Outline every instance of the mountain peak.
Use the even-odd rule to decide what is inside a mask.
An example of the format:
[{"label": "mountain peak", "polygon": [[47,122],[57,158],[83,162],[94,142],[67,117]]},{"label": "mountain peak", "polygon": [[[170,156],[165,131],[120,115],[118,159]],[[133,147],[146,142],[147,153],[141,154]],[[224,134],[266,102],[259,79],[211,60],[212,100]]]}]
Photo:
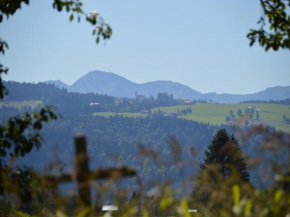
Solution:
[{"label": "mountain peak", "polygon": [[102,79],[100,80],[107,79],[117,79],[130,82],[132,83],[134,83],[125,78],[112,72],[107,72],[96,70],[88,72],[86,75],[85,75],[79,79],[73,84],[75,84],[79,81],[83,79]]},{"label": "mountain peak", "polygon": [[223,94],[211,93],[203,94],[187,86],[177,82],[160,80],[139,84],[133,82],[121,76],[111,72],[107,72],[96,70],[89,72],[78,80],[72,85],[68,86],[59,80],[44,82],[47,83],[52,83],[61,88],[67,88],[70,92],[93,93],[106,94],[118,97],[134,97],[135,90],[139,94],[148,97],[152,96],[156,97],[157,93],[162,93],[166,92],[169,94],[173,94],[174,98],[188,98],[197,100],[201,99],[205,100],[223,103],[235,103],[250,100],[271,100],[269,99],[278,100],[288,98],[290,97],[290,86],[284,87],[278,86],[274,87],[270,87],[263,91],[256,93],[243,95],[239,94]]},{"label": "mountain peak", "polygon": [[98,70],[94,70],[89,72],[85,75],[83,76],[89,76],[98,74],[102,74],[107,75],[105,74],[110,74],[117,75],[115,73],[102,71]]},{"label": "mountain peak", "polygon": [[102,94],[107,94],[118,97],[133,97],[136,88],[134,87],[138,84],[136,84],[128,80],[123,77],[111,72],[105,72],[96,70],[88,73],[76,81],[69,89],[71,91],[75,92],[90,93],[90,92]]}]

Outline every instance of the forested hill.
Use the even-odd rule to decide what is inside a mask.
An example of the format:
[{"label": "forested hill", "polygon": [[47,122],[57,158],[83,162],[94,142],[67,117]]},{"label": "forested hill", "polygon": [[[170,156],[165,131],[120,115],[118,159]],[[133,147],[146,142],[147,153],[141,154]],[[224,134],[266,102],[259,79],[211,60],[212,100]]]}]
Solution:
[{"label": "forested hill", "polygon": [[[182,119],[161,116],[141,118],[129,118],[122,116],[114,116],[107,118],[101,116],[84,115],[80,116],[71,116],[68,118],[61,118],[56,121],[52,121],[45,125],[42,131],[42,135],[44,135],[44,142],[39,151],[34,150],[29,156],[19,162],[32,167],[38,170],[43,171],[51,163],[56,159],[60,159],[65,165],[72,165],[74,153],[73,139],[76,134],[85,134],[87,138],[91,165],[92,168],[101,167],[114,167],[120,165],[128,165],[136,169],[142,180],[146,182],[154,180],[160,182],[172,177],[174,183],[182,182],[186,176],[193,176],[199,169],[199,165],[203,160],[205,151],[213,136],[220,129],[226,129],[229,133],[233,133],[234,129],[228,125],[223,125],[219,126]],[[196,165],[189,167],[185,164],[182,170],[177,162],[172,162],[173,156],[167,143],[168,139],[171,135],[175,136],[182,145],[181,160]],[[241,145],[247,155],[259,155],[258,150],[262,137],[259,136],[255,139],[251,140],[249,144]],[[146,149],[150,148],[155,154],[150,157],[142,158],[138,155],[140,142]],[[257,171],[251,171],[251,178],[255,180],[255,185],[259,185],[260,181],[257,177]],[[70,170],[72,166],[65,166],[64,170]],[[2,114],[9,110],[0,109]],[[7,117],[5,114],[0,118]],[[57,158],[54,153],[58,153]],[[156,161],[153,160],[154,156]]]},{"label": "forested hill", "polygon": [[[34,153],[25,159],[28,165],[37,165],[38,169],[42,169],[53,161],[53,154],[56,148],[59,154],[58,158],[68,165],[72,162],[74,154],[73,137],[77,134],[85,134],[88,141],[88,149],[93,167],[107,167],[125,164],[137,169],[143,181],[152,180],[163,180],[169,177],[174,177],[177,181],[183,178],[177,175],[179,173],[177,165],[161,166],[155,166],[147,160],[144,163],[138,155],[138,143],[142,143],[146,148],[150,148],[155,152],[160,155],[163,160],[170,161],[172,157],[170,150],[166,143],[170,135],[174,135],[182,143],[182,160],[194,160],[197,162],[203,158],[205,150],[215,132],[222,127],[228,129],[231,133],[230,126],[217,126],[180,119],[164,117],[146,118],[129,118],[121,116],[115,116],[107,118],[99,116],[86,116],[78,116],[57,120],[59,121],[49,123],[44,127],[43,132],[45,142],[40,151]],[[193,158],[190,149],[194,147],[198,155]],[[187,168],[187,174],[193,175],[193,168]],[[197,171],[198,167],[194,169]]]},{"label": "forested hill", "polygon": [[91,114],[94,112],[102,112],[106,111],[117,112],[139,112],[142,110],[149,110],[158,107],[178,105],[182,104],[182,101],[174,99],[172,94],[162,93],[157,93],[156,98],[152,97],[139,100],[134,98],[133,99],[125,98],[118,99],[104,94],[84,93],[70,92],[63,88],[57,88],[55,84],[36,83],[38,84],[30,83],[6,82],[4,84],[9,91],[9,95],[5,96],[4,101],[8,102],[15,101],[21,102],[22,101],[42,101],[42,105],[51,105],[63,115],[70,115]]},{"label": "forested hill", "polygon": [[103,94],[99,94],[91,93],[85,94],[73,92],[69,93],[66,89],[62,88],[63,89],[57,88],[54,84],[36,83],[25,83],[13,82],[4,82],[5,87],[9,90],[9,94],[4,97],[4,101],[12,101],[35,100],[42,100],[46,104],[53,102],[57,104],[63,104],[68,103],[72,100],[81,104],[87,103],[96,102],[103,104],[109,104],[114,103],[114,97]]},{"label": "forested hill", "polygon": [[4,97],[4,101],[22,101],[26,100],[30,101],[37,100],[41,100],[44,105],[53,105],[57,110],[63,114],[73,114],[88,113],[92,113],[89,107],[89,103],[97,103],[100,105],[96,108],[94,108],[94,111],[104,111],[104,105],[114,104],[114,97],[104,94],[86,93],[88,94],[69,92],[63,88],[64,89],[57,88],[54,84],[36,83],[38,84],[30,83],[8,82],[4,82],[5,87],[9,90],[9,94]]}]

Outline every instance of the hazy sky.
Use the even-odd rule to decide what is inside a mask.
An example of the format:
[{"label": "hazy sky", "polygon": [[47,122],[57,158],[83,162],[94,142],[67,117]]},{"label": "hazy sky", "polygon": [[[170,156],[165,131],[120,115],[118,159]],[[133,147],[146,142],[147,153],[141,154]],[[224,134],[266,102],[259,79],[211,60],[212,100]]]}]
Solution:
[{"label": "hazy sky", "polygon": [[113,28],[113,37],[105,43],[95,44],[95,39],[92,35],[92,26],[84,21],[69,23],[69,15],[65,12],[60,13],[52,9],[52,1],[47,0],[43,1],[31,0],[30,6],[23,5],[22,9],[13,16],[0,24],[0,36],[8,42],[10,47],[1,62],[10,69],[9,74],[3,79],[19,81],[34,82],[59,79],[68,84],[72,84],[80,77],[93,70],[99,70],[116,73],[134,82],[141,83],[157,80],[170,80],[184,84],[203,93],[209,92],[228,93],[250,93],[259,91],[271,86],[290,86],[290,51],[266,52],[260,46],[249,47],[249,42],[246,36],[250,28],[258,27],[256,23],[261,13],[258,1],[248,0],[244,1],[230,0],[204,0],[200,1],[192,0],[124,0],[120,1],[104,0],[83,0],[86,12],[96,9]]}]

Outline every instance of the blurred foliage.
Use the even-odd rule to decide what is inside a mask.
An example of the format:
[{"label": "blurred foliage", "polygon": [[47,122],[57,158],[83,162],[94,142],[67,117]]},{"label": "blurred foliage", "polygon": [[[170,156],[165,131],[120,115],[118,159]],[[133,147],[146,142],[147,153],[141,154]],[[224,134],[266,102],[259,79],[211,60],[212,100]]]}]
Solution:
[{"label": "blurred foliage", "polygon": [[14,15],[14,14],[17,10],[21,8],[21,4],[24,3],[28,5],[29,4],[29,0],[1,0],[0,3],[0,24],[3,20],[3,18],[5,14],[8,20],[9,16]]},{"label": "blurred foliage", "polygon": [[[4,74],[2,73],[7,74],[8,70],[9,69],[4,66],[3,66],[1,62],[0,62],[0,99],[3,99],[4,95],[4,94],[8,92],[6,91],[5,93],[5,90],[6,90],[4,85],[3,84],[2,76],[1,75]],[[3,56],[5,53],[5,49],[8,49],[8,44],[4,40],[0,38],[0,52]]]},{"label": "blurred foliage", "polygon": [[290,5],[290,0],[260,0],[260,4],[262,9],[262,14],[258,22],[261,28],[257,29],[251,29],[247,36],[250,41],[250,47],[257,41],[262,47],[265,47],[265,52],[272,48],[276,52],[279,48],[286,49],[290,50],[290,16],[287,12],[289,13]]},{"label": "blurred foliage", "polygon": [[84,12],[82,8],[83,4],[81,1],[77,0],[66,1],[60,0],[54,0],[53,7],[53,8],[58,10],[60,13],[63,9],[64,10],[69,13],[70,13],[69,20],[73,21],[76,16],[77,19],[80,23],[82,15],[83,16],[85,16],[87,22],[94,26],[93,33],[96,37],[96,43],[100,43],[99,42],[101,38],[105,40],[110,38],[112,35],[112,29],[109,24],[105,23],[105,21],[104,20],[96,10],[94,10],[88,13]]},{"label": "blurred foliage", "polygon": [[[288,163],[278,167],[275,163],[271,164],[274,170],[274,182],[265,189],[254,188],[249,182],[245,182],[239,172],[234,170],[235,165],[233,165],[231,175],[225,178],[220,164],[213,163],[209,164],[205,163],[206,169],[201,172],[199,176],[204,178],[202,183],[204,191],[208,192],[208,203],[199,203],[191,197],[181,195],[181,189],[185,190],[189,188],[187,180],[184,180],[183,185],[179,189],[172,186],[172,182],[169,180],[162,183],[146,183],[139,180],[139,189],[135,189],[122,187],[120,179],[110,179],[104,182],[98,181],[94,186],[96,200],[91,207],[80,209],[77,195],[73,190],[66,193],[59,194],[57,188],[53,190],[47,187],[46,179],[31,172],[29,177],[26,172],[22,170],[16,170],[16,175],[12,175],[10,181],[17,176],[21,182],[30,182],[30,185],[17,188],[17,185],[7,184],[17,192],[19,197],[26,196],[25,200],[31,202],[27,203],[21,202],[12,197],[6,197],[6,201],[0,200],[2,207],[5,201],[6,207],[4,210],[12,216],[121,216],[126,217],[139,216],[177,216],[196,217],[205,216],[212,217],[216,216],[235,217],[263,216],[268,217],[278,216],[288,217],[290,214],[290,184],[289,167],[290,159],[288,159]],[[279,134],[266,135],[271,136],[272,140],[280,141],[279,149],[274,149],[269,146],[268,137],[259,149],[262,151],[266,149],[274,154],[282,147],[287,148],[288,153],[290,148],[288,139],[279,137]],[[225,132],[221,131],[213,138],[212,143],[218,136],[220,141],[222,136],[229,142],[229,146],[236,140]],[[168,139],[168,144],[173,146],[172,150],[173,162],[179,142],[172,137]],[[109,212],[105,212],[101,211],[102,205],[108,205],[108,203],[119,207],[119,211]],[[156,160],[160,163],[160,159],[152,157],[152,151],[140,147],[144,155]],[[264,127],[255,127],[249,131],[249,135],[256,133],[266,132]],[[240,155],[233,155],[233,160],[238,160]],[[188,212],[189,209],[198,211],[193,213]],[[195,176],[189,182],[195,182]],[[254,159],[246,159],[250,163]],[[262,162],[255,161],[257,165]],[[245,135],[244,139],[250,139]],[[209,178],[214,174],[215,178]]]},{"label": "blurred foliage", "polygon": [[8,202],[7,198],[13,197],[12,195],[22,201],[22,205],[26,207],[24,210],[26,210],[27,206],[31,206],[32,196],[32,188],[31,183],[37,181],[37,179],[32,177],[31,170],[25,166],[21,167],[14,167],[13,163],[18,157],[23,157],[30,152],[34,148],[39,149],[42,143],[42,138],[40,134],[40,131],[44,122],[48,122],[50,120],[54,120],[58,117],[54,113],[50,106],[41,109],[38,113],[36,110],[33,114],[25,113],[21,116],[17,116],[10,118],[6,126],[0,126],[0,194],[1,212],[8,213],[11,211],[11,207]]},{"label": "blurred foliage", "polygon": [[41,109],[38,113],[36,110],[33,114],[25,113],[21,116],[17,116],[10,118],[6,126],[0,126],[0,168],[7,165],[5,161],[6,157],[10,157],[14,159],[20,157],[24,157],[28,153],[35,147],[38,149],[41,147],[42,138],[39,132],[41,129],[44,122],[48,122],[50,120],[56,120],[57,117],[50,106],[45,106],[47,107]]}]

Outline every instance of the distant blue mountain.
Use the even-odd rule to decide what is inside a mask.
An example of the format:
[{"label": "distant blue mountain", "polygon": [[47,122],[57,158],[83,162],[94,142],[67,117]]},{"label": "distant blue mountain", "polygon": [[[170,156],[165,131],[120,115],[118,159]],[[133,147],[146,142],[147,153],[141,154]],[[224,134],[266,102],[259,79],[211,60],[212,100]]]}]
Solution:
[{"label": "distant blue mountain", "polygon": [[102,94],[106,94],[111,95],[117,97],[133,97],[135,91],[139,91],[137,89],[139,85],[128,80],[121,76],[111,73],[99,71],[93,71],[88,73],[84,76],[79,79],[72,85],[68,88],[68,90],[73,92],[90,93],[90,92]]},{"label": "distant blue mountain", "polygon": [[57,87],[62,88],[60,89],[64,88],[68,89],[69,86],[61,81],[59,80],[47,80],[49,81],[45,81],[44,83],[49,84],[53,84]]},{"label": "distant blue mountain", "polygon": [[79,79],[72,85],[67,85],[60,80],[52,81],[46,81],[45,83],[55,84],[58,88],[66,88],[69,92],[93,93],[106,94],[118,97],[134,97],[135,91],[137,91],[139,95],[145,95],[146,97],[155,96],[160,92],[166,92],[170,94],[172,93],[175,98],[188,98],[195,100],[203,99],[208,101],[210,100],[221,103],[235,103],[250,100],[279,100],[287,98],[290,98],[290,86],[282,87],[280,86],[267,88],[266,90],[257,93],[241,95],[243,94],[226,94],[209,93],[203,94],[185,85],[176,82],[168,81],[156,81],[139,84],[130,81],[123,77],[110,72],[92,71]]}]

